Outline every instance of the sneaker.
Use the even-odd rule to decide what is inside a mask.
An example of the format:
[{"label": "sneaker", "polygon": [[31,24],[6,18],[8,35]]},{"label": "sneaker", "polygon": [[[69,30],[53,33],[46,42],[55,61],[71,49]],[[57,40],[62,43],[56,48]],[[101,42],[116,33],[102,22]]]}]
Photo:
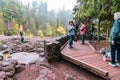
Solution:
[{"label": "sneaker", "polygon": [[110,62],[108,64],[111,66],[116,67],[114,66],[118,66],[117,65]]},{"label": "sneaker", "polygon": [[116,66],[120,66],[120,63],[117,63]]}]

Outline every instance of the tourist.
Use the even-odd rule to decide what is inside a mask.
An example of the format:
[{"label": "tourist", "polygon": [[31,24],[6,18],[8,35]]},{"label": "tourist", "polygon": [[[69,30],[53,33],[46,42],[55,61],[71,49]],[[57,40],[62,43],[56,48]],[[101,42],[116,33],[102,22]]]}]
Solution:
[{"label": "tourist", "polygon": [[69,48],[73,48],[72,43],[73,45],[73,40],[75,33],[75,29],[73,25],[73,22],[74,21],[70,20],[67,27],[69,39],[68,43],[69,45],[68,49]]},{"label": "tourist", "polygon": [[81,45],[84,45],[86,43],[84,42],[85,40],[86,28],[85,24],[84,23],[84,22],[79,23],[81,24],[81,27],[79,28],[80,30],[80,34],[82,41]]},{"label": "tourist", "polygon": [[19,25],[19,29],[18,27],[20,38],[21,36],[21,42],[24,43],[23,31],[23,29],[22,25]]},{"label": "tourist", "polygon": [[[119,36],[120,32],[120,12],[116,12],[114,15],[114,21],[113,26],[111,30],[110,37],[110,42],[111,56],[111,62],[109,62],[109,65],[114,66],[120,66],[120,34]],[[118,63],[116,63],[116,57],[115,59],[116,55],[116,49],[117,51]]]},{"label": "tourist", "polygon": [[75,36],[77,36],[78,26],[78,24],[74,22],[75,34]]},{"label": "tourist", "polygon": [[94,24],[92,24],[90,28],[90,41],[94,39]]}]

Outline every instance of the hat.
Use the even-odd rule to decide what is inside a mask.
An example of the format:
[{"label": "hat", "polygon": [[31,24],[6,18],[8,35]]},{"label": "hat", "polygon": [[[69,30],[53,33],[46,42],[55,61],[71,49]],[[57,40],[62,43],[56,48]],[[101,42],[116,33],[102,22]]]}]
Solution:
[{"label": "hat", "polygon": [[120,12],[116,12],[115,14],[114,12],[114,19],[117,20],[120,18]]},{"label": "hat", "polygon": [[70,18],[69,23],[74,21],[71,19]]}]

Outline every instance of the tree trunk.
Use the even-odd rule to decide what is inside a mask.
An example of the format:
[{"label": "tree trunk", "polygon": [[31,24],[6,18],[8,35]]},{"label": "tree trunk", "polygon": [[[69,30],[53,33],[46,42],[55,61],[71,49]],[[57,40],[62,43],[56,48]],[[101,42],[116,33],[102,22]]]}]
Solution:
[{"label": "tree trunk", "polygon": [[98,32],[97,37],[97,42],[100,42],[100,27],[101,19],[100,17],[98,23],[98,27],[97,34]]}]

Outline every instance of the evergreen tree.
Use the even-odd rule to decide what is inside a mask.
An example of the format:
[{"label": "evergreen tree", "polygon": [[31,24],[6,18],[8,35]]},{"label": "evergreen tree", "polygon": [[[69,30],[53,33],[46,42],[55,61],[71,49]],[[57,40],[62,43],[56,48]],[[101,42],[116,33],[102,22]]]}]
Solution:
[{"label": "evergreen tree", "polygon": [[4,21],[2,15],[2,9],[0,7],[0,34],[3,35],[4,35],[5,28],[4,27]]},{"label": "evergreen tree", "polygon": [[12,20],[11,24],[12,22],[10,30],[10,35],[17,35],[18,33],[18,25],[15,19],[12,19]]},{"label": "evergreen tree", "polygon": [[30,31],[30,33],[31,31],[33,35],[36,35],[36,26],[35,22],[33,18],[30,18],[30,26],[29,24],[28,28]]}]

